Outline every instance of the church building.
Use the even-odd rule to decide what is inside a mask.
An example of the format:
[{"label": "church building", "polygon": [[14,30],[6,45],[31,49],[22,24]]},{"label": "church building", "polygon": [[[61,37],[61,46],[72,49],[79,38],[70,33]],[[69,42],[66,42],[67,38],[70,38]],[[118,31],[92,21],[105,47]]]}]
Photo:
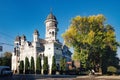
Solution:
[{"label": "church building", "polygon": [[20,36],[16,36],[16,38],[14,42],[14,51],[12,55],[12,68],[13,72],[19,72],[19,69],[20,61],[23,60],[25,65],[25,58],[26,56],[29,60],[30,63],[31,57],[35,58],[34,59],[35,67],[36,70],[36,60],[38,56],[42,57],[41,59],[41,63],[43,66],[44,59],[43,61],[44,56],[47,56],[48,58],[49,71],[51,74],[52,61],[52,57],[55,56],[56,60],[56,64],[60,65],[60,60],[62,57],[66,58],[66,62],[67,62],[71,61],[71,57],[72,53],[70,52],[68,47],[64,44],[61,43],[57,38],[58,29],[57,25],[58,23],[56,18],[51,12],[47,17],[45,21],[46,32],[45,35],[45,39],[41,39],[40,36],[39,31],[37,30],[34,31],[33,36],[33,41],[30,41],[32,42],[26,40],[26,36],[24,35]]}]

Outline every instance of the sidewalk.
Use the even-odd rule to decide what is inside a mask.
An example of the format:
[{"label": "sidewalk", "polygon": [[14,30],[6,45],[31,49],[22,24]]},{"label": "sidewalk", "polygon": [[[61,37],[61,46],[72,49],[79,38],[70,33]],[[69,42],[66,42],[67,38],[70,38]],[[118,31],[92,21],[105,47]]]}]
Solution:
[{"label": "sidewalk", "polygon": [[84,78],[96,79],[106,79],[115,80],[113,79],[117,80],[115,79],[120,80],[120,76],[96,76],[92,75],[90,76],[78,76],[75,78],[81,78],[86,79]]},{"label": "sidewalk", "polygon": [[100,79],[104,78],[105,79],[119,79],[120,80],[120,76],[97,76],[94,78]]}]

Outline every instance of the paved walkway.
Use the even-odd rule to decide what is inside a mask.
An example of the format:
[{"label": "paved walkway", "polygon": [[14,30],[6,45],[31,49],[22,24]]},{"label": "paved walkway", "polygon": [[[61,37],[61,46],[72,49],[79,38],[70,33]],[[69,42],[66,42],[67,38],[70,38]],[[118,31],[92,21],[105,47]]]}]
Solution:
[{"label": "paved walkway", "polygon": [[110,79],[119,79],[120,80],[120,76],[99,76],[95,77],[97,78],[100,79],[98,78]]},{"label": "paved walkway", "polygon": [[96,76],[90,75],[92,76],[77,76],[76,78],[80,79],[84,79],[97,80],[120,80],[120,76]]},{"label": "paved walkway", "polygon": [[13,75],[12,77],[6,76],[2,77],[1,75],[0,80],[120,80],[120,75],[118,76],[96,76],[92,75],[88,76],[84,76],[70,75],[40,75],[29,74],[25,75]]}]

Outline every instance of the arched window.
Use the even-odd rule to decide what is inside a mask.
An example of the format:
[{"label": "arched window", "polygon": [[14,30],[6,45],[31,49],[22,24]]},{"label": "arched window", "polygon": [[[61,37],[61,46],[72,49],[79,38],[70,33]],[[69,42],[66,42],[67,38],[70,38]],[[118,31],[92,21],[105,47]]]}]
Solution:
[{"label": "arched window", "polygon": [[54,31],[52,31],[52,36],[54,36]]},{"label": "arched window", "polygon": [[51,34],[51,32],[48,33]]}]

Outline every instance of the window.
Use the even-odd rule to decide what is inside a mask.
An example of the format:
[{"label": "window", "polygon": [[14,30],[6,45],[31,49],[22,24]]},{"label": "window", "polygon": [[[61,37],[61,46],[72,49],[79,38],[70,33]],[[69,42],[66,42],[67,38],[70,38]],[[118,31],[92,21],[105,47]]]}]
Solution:
[{"label": "window", "polygon": [[54,36],[54,31],[52,31],[52,36]]}]

